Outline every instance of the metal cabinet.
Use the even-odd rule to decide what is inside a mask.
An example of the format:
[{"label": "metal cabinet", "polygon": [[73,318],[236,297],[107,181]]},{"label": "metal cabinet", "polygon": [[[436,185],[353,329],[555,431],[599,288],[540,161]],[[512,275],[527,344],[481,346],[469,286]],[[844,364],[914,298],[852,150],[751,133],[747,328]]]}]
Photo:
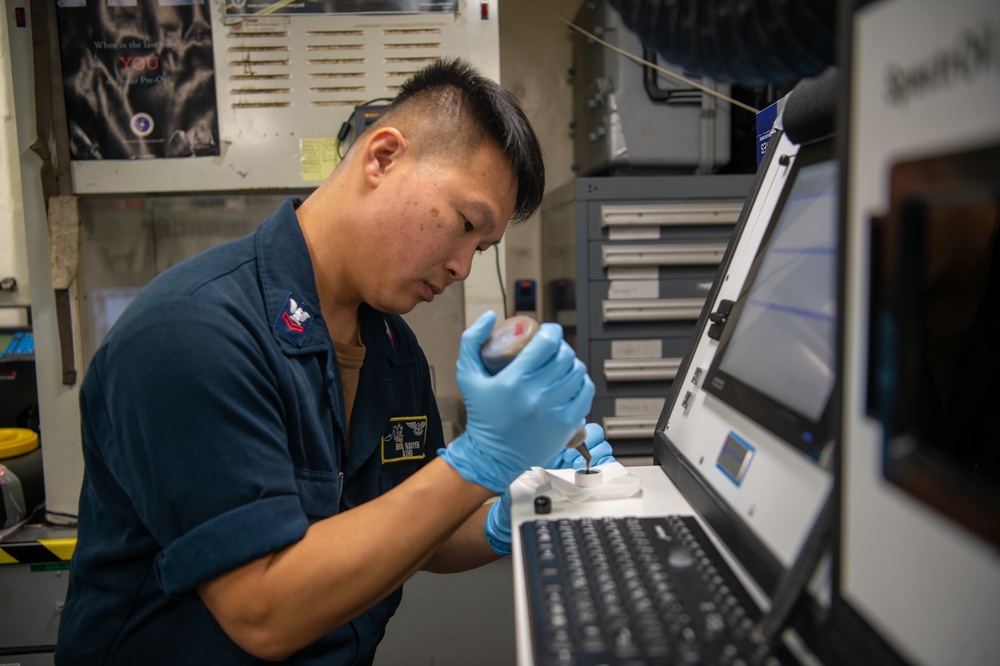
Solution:
[{"label": "metal cabinet", "polygon": [[16,664],[36,666],[53,663],[53,654],[57,640],[60,617],[67,593],[70,561],[76,545],[76,528],[50,527],[27,525],[8,535],[0,543],[0,664]]},{"label": "metal cabinet", "polygon": [[676,175],[579,178],[547,195],[542,211],[542,318],[561,323],[580,358],[586,362],[597,389],[590,420],[602,424],[618,455],[651,455],[652,435],[675,373],[683,357],[752,183],[753,175]]}]

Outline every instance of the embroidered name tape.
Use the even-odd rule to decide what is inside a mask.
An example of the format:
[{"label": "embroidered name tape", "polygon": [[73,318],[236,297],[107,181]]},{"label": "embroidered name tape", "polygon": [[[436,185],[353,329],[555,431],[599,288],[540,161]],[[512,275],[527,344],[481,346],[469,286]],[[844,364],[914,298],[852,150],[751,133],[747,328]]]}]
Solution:
[{"label": "embroidered name tape", "polygon": [[381,441],[382,459],[382,464],[399,462],[409,460],[422,459],[426,457],[426,433],[428,420],[426,416],[393,417]]},{"label": "embroidered name tape", "polygon": [[279,313],[274,322],[273,326],[297,345],[302,346],[313,320],[311,314],[305,310],[293,294],[289,293]]}]

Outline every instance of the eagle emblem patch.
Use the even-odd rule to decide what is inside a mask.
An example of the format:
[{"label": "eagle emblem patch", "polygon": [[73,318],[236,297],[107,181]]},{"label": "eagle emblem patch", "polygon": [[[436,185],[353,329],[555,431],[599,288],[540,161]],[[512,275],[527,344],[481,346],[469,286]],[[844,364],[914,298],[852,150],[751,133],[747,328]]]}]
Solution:
[{"label": "eagle emblem patch", "polygon": [[281,310],[275,320],[273,326],[296,344],[301,347],[312,323],[312,316],[293,295],[289,293]]}]

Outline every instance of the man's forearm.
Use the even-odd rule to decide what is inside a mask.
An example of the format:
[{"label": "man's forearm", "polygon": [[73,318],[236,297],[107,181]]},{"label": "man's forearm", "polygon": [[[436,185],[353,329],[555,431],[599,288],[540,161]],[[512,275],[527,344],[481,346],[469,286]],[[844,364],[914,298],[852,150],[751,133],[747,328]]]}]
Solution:
[{"label": "man's forearm", "polygon": [[491,506],[486,504],[479,509],[455,531],[427,561],[422,568],[433,573],[454,573],[469,570],[487,564],[500,558],[486,540],[484,533],[484,522]]},{"label": "man's forearm", "polygon": [[470,516],[479,513],[490,491],[462,479],[444,460],[437,459],[395,489],[376,499],[312,525],[303,539],[280,552],[250,563],[199,586],[199,594],[228,635],[246,651],[266,659],[284,658],[356,616],[393,591],[452,539],[454,531],[468,527]]}]

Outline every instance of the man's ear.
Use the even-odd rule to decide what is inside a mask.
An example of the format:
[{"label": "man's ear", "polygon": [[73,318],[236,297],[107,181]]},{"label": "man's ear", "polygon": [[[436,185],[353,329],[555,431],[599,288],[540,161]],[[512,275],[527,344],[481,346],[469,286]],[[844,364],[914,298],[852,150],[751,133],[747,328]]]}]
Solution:
[{"label": "man's ear", "polygon": [[407,152],[408,145],[406,140],[398,129],[391,127],[383,127],[372,133],[366,140],[362,154],[363,168],[366,184],[373,188],[378,186],[382,179]]}]

